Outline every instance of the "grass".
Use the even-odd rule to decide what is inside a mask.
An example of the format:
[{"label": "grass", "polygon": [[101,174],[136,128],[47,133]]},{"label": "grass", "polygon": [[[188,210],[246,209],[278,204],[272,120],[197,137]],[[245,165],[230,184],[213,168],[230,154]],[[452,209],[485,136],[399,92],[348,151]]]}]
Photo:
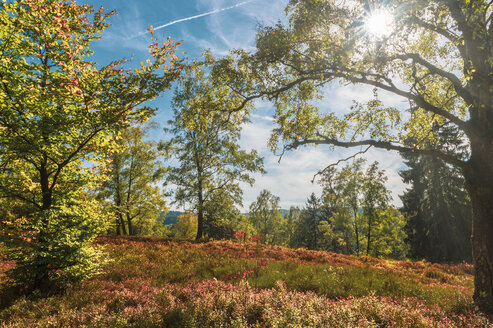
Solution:
[{"label": "grass", "polygon": [[[493,327],[486,317],[476,311],[472,299],[473,281],[471,264],[442,265],[425,262],[395,261],[345,255],[331,253],[227,241],[200,243],[143,238],[105,237],[97,241],[106,247],[110,259],[102,273],[71,288],[64,293],[43,297],[20,297],[0,311],[0,327],[413,327]],[[9,298],[6,278],[1,271],[12,265],[0,261],[0,285],[2,289],[2,299]]]}]

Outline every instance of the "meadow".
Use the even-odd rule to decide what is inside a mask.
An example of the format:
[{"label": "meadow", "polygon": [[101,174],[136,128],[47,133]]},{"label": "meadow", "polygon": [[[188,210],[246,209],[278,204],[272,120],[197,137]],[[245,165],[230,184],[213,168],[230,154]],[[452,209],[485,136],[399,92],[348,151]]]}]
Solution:
[{"label": "meadow", "polygon": [[108,255],[102,271],[91,278],[70,287],[63,292],[55,292],[50,295],[15,296],[4,273],[13,263],[0,262],[0,327],[493,327],[487,317],[476,311],[472,298],[473,286],[472,265],[465,263],[454,265],[435,264],[424,261],[399,261],[361,257],[318,251],[270,246],[252,242],[224,241],[196,242],[137,237],[101,237],[96,243],[106,249]]}]

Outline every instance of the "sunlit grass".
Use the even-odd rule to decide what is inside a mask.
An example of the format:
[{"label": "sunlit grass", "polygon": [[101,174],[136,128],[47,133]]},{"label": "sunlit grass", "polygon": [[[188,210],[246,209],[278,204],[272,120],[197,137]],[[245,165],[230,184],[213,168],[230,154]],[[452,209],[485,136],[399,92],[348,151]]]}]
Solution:
[{"label": "sunlit grass", "polygon": [[42,298],[30,297],[18,298],[8,307],[0,311],[0,326],[17,327],[34,326],[43,327],[80,326],[109,327],[251,327],[322,327],[326,326],[359,327],[374,327],[376,322],[381,327],[448,327],[487,326],[486,318],[475,312],[471,296],[473,283],[470,264],[447,266],[425,262],[393,261],[298,249],[293,249],[249,243],[227,242],[196,243],[184,241],[179,242],[144,238],[102,238],[99,242],[106,245],[111,261],[106,264],[104,273],[71,288],[65,293]]}]

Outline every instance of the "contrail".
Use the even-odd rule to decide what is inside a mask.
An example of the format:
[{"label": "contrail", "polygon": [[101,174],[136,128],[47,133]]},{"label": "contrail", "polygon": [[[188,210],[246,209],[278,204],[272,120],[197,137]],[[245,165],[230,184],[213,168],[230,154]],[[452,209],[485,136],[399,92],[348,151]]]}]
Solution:
[{"label": "contrail", "polygon": [[[213,10],[213,11],[208,12],[189,17],[176,20],[170,22],[163,25],[157,26],[159,27],[153,27],[154,31],[173,25],[182,22],[191,20],[210,15],[218,13],[224,11],[232,9],[241,6],[254,1],[256,0],[247,0],[249,1],[244,1],[228,7]],[[139,34],[140,35],[145,34],[150,32],[148,30],[147,32]]]}]

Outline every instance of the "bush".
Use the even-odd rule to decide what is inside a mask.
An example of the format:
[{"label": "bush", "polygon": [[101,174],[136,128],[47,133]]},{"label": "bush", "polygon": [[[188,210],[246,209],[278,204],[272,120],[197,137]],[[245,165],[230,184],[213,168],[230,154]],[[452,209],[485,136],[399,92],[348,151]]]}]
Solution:
[{"label": "bush", "polygon": [[9,224],[9,233],[6,239],[7,248],[5,252],[7,259],[15,262],[15,266],[6,273],[26,290],[38,289],[43,291],[55,288],[64,288],[69,284],[81,280],[95,272],[101,264],[100,260],[102,256],[101,246],[91,246],[91,243],[98,234],[106,230],[107,226],[107,221],[99,210],[97,203],[85,201],[35,213],[29,218],[22,217]]}]

